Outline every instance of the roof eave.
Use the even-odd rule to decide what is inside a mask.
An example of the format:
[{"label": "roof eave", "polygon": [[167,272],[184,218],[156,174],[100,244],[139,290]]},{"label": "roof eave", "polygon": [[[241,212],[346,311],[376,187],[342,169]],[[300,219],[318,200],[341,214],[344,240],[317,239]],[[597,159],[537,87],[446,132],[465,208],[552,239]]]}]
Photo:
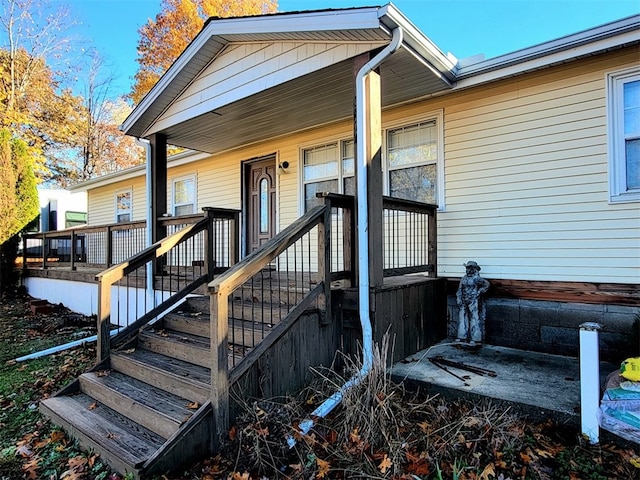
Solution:
[{"label": "roof eave", "polygon": [[590,55],[623,45],[640,41],[640,14],[616,21],[540,44],[459,68],[457,72],[458,79],[465,84],[470,81],[474,83],[479,83],[490,77],[500,78],[514,75],[583,56]]},{"label": "roof eave", "polygon": [[[363,7],[354,9],[336,10],[321,10],[297,13],[216,19],[208,22],[178,58],[134,109],[119,128],[126,134],[139,137],[145,134],[145,127],[138,124],[144,115],[163,94],[170,85],[197,55],[210,39],[214,36],[223,46],[230,42],[224,38],[236,34],[263,34],[341,30],[346,29],[371,29],[380,28],[378,17],[379,7]],[[198,74],[194,72],[192,80]],[[296,22],[290,21],[295,17]]]},{"label": "roof eave", "polygon": [[450,82],[455,82],[457,78],[457,59],[451,56],[445,54],[426,36],[399,10],[391,3],[379,8],[378,15],[381,23],[390,30],[398,27],[402,28],[404,36],[403,44],[425,60]]},{"label": "roof eave", "polygon": [[[122,170],[90,179],[68,187],[67,190],[77,192],[87,191],[104,186],[130,179],[140,177],[145,175],[146,169],[145,165],[141,164]],[[176,167],[208,158],[210,154],[188,150],[170,156],[167,161],[169,167]]]}]

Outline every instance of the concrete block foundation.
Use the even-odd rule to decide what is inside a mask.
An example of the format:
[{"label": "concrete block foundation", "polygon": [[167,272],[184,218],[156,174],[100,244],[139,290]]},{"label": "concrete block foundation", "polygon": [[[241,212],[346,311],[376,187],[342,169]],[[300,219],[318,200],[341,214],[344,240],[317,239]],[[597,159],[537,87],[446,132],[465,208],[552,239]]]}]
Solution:
[{"label": "concrete block foundation", "polygon": [[[605,361],[620,362],[626,358],[640,354],[638,318],[640,311],[637,307],[610,305],[597,305],[574,303],[496,298],[488,298],[486,302],[487,318],[485,328],[485,344],[508,347],[537,352],[578,357],[579,350],[579,325],[586,322],[597,322],[603,326],[599,336],[600,358]],[[448,336],[454,338],[456,334],[459,310],[454,296],[449,295],[447,304],[448,322]]]}]

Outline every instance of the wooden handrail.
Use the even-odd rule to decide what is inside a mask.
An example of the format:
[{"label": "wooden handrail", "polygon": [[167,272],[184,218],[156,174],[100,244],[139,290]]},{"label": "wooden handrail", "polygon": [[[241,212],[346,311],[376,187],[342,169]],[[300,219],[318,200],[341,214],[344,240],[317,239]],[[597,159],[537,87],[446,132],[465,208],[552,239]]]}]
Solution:
[{"label": "wooden handrail", "polygon": [[[327,220],[330,210],[327,204],[313,208],[269,240],[259,249],[253,252],[220,276],[209,283],[208,287],[211,297],[211,309],[210,340],[212,361],[211,368],[211,404],[213,408],[215,421],[215,432],[213,439],[216,446],[228,430],[229,420],[228,324],[229,309],[228,298],[231,293],[268,265],[279,255],[310,231],[317,225],[319,226],[319,248],[325,249],[324,239],[330,235],[330,224]],[[317,287],[311,292],[315,297],[322,288],[326,292],[330,287],[326,267],[325,251],[319,257],[319,267],[322,277]],[[326,308],[330,308],[330,299],[325,299]]]},{"label": "wooden handrail", "polygon": [[206,229],[211,218],[207,216],[197,223],[184,228],[177,232],[145,249],[124,262],[109,268],[100,273],[95,277],[98,282],[98,324],[97,361],[101,362],[109,356],[111,343],[109,322],[111,315],[111,286],[125,277],[130,272],[134,271],[143,266],[148,262],[160,257],[179,243]]},{"label": "wooden handrail", "polygon": [[283,252],[291,245],[320,222],[324,215],[326,206],[316,206],[299,218],[286,228],[266,242],[261,248],[246,256],[243,260],[209,283],[208,288],[212,294],[228,294],[237,288],[269,264],[275,258]]},{"label": "wooden handrail", "polygon": [[426,213],[426,214],[435,215],[439,205],[432,204],[428,204],[416,201],[387,196],[383,196],[383,209],[388,209],[388,208],[401,210],[409,212]]},{"label": "wooden handrail", "polygon": [[24,234],[23,237],[29,239],[38,239],[42,238],[43,234],[47,237],[53,238],[60,237],[68,237],[73,233],[76,235],[106,231],[107,227],[113,230],[127,230],[135,228],[142,228],[146,227],[146,221],[133,221],[131,222],[124,222],[113,224],[107,224],[92,226],[75,227],[62,230]]},{"label": "wooden handrail", "polygon": [[96,281],[112,284],[123,278],[126,274],[139,268],[151,260],[159,257],[166,253],[177,244],[195,235],[204,229],[208,222],[208,218],[203,218],[198,222],[176,232],[134,255],[126,261],[111,267],[101,272],[95,276]]},{"label": "wooden handrail", "polygon": [[[134,255],[124,262],[106,269],[95,276],[98,283],[98,350],[97,354],[98,362],[104,361],[109,355],[112,341],[109,335],[109,323],[111,315],[111,286],[125,278],[128,274],[136,271],[166,254],[179,244],[203,232],[205,236],[205,247],[206,255],[210,256],[213,242],[211,225],[217,219],[232,220],[235,229],[229,232],[232,236],[230,243],[237,244],[237,229],[239,217],[239,212],[235,210],[206,208],[204,215],[195,215],[180,217],[172,217],[180,224],[196,221]],[[123,330],[113,341],[124,338],[163,312],[200,286],[211,280],[213,273],[212,268],[206,268],[203,275],[196,278],[139,318]],[[236,257],[231,257],[229,261],[234,262]]]}]

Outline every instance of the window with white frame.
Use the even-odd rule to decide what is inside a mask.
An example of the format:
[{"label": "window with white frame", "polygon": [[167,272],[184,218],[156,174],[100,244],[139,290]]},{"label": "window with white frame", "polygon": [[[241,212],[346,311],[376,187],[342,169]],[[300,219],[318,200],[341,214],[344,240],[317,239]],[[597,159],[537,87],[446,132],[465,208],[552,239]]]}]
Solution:
[{"label": "window with white frame", "polygon": [[630,201],[640,201],[640,70],[636,69],[613,73],[608,75],[608,123],[610,198],[611,202]]},{"label": "window with white frame", "polygon": [[354,162],[354,140],[343,140],[303,150],[303,186],[306,212],[312,207],[321,204],[323,200],[316,198],[316,193],[322,192],[341,193],[351,195],[355,195]]},{"label": "window with white frame", "polygon": [[129,222],[132,218],[132,190],[124,190],[116,193],[116,210],[115,215],[116,219],[116,223]]},{"label": "window with white frame", "polygon": [[196,179],[193,175],[190,176],[173,179],[173,216],[189,215],[195,213],[196,205]]},{"label": "window with white frame", "polygon": [[388,173],[388,190],[389,196],[433,204],[438,204],[437,178],[438,156],[438,133],[435,119],[415,124],[387,130],[386,135],[386,153]]},{"label": "window with white frame", "polygon": [[[408,199],[443,206],[444,201],[443,182],[443,167],[441,147],[442,137],[441,113],[434,113],[433,117],[423,121],[390,127],[383,132],[385,137],[383,169],[385,177],[385,193],[393,197]],[[316,193],[325,191],[355,195],[355,156],[353,139],[333,142],[303,150],[303,190],[305,211],[322,202],[316,198]]]}]

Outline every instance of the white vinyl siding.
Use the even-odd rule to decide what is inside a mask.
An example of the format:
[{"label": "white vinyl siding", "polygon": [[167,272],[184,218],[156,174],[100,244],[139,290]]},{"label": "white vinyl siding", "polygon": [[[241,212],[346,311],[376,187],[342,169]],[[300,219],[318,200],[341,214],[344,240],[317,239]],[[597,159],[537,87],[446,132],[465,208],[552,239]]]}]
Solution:
[{"label": "white vinyl siding", "polygon": [[630,201],[640,201],[640,67],[628,70],[607,74],[608,135],[609,149],[610,202]]},{"label": "white vinyl siding", "polygon": [[439,275],[458,276],[464,274],[463,262],[475,259],[482,267],[483,276],[490,278],[532,280],[639,283],[640,276],[640,211],[631,204],[610,205],[608,195],[605,72],[626,62],[637,62],[637,51],[629,49],[616,55],[602,56],[557,67],[493,85],[464,92],[440,101],[445,104],[445,169],[447,208],[438,218],[438,237]]},{"label": "white vinyl siding", "polygon": [[176,102],[174,102],[147,133],[152,133],[178,123],[182,120],[211,112],[218,108],[293,79],[356,56],[379,47],[382,43],[371,43],[367,42],[350,44],[344,42],[338,43],[270,42],[272,43],[241,43],[228,45],[210,66],[205,69],[189,86]]}]

